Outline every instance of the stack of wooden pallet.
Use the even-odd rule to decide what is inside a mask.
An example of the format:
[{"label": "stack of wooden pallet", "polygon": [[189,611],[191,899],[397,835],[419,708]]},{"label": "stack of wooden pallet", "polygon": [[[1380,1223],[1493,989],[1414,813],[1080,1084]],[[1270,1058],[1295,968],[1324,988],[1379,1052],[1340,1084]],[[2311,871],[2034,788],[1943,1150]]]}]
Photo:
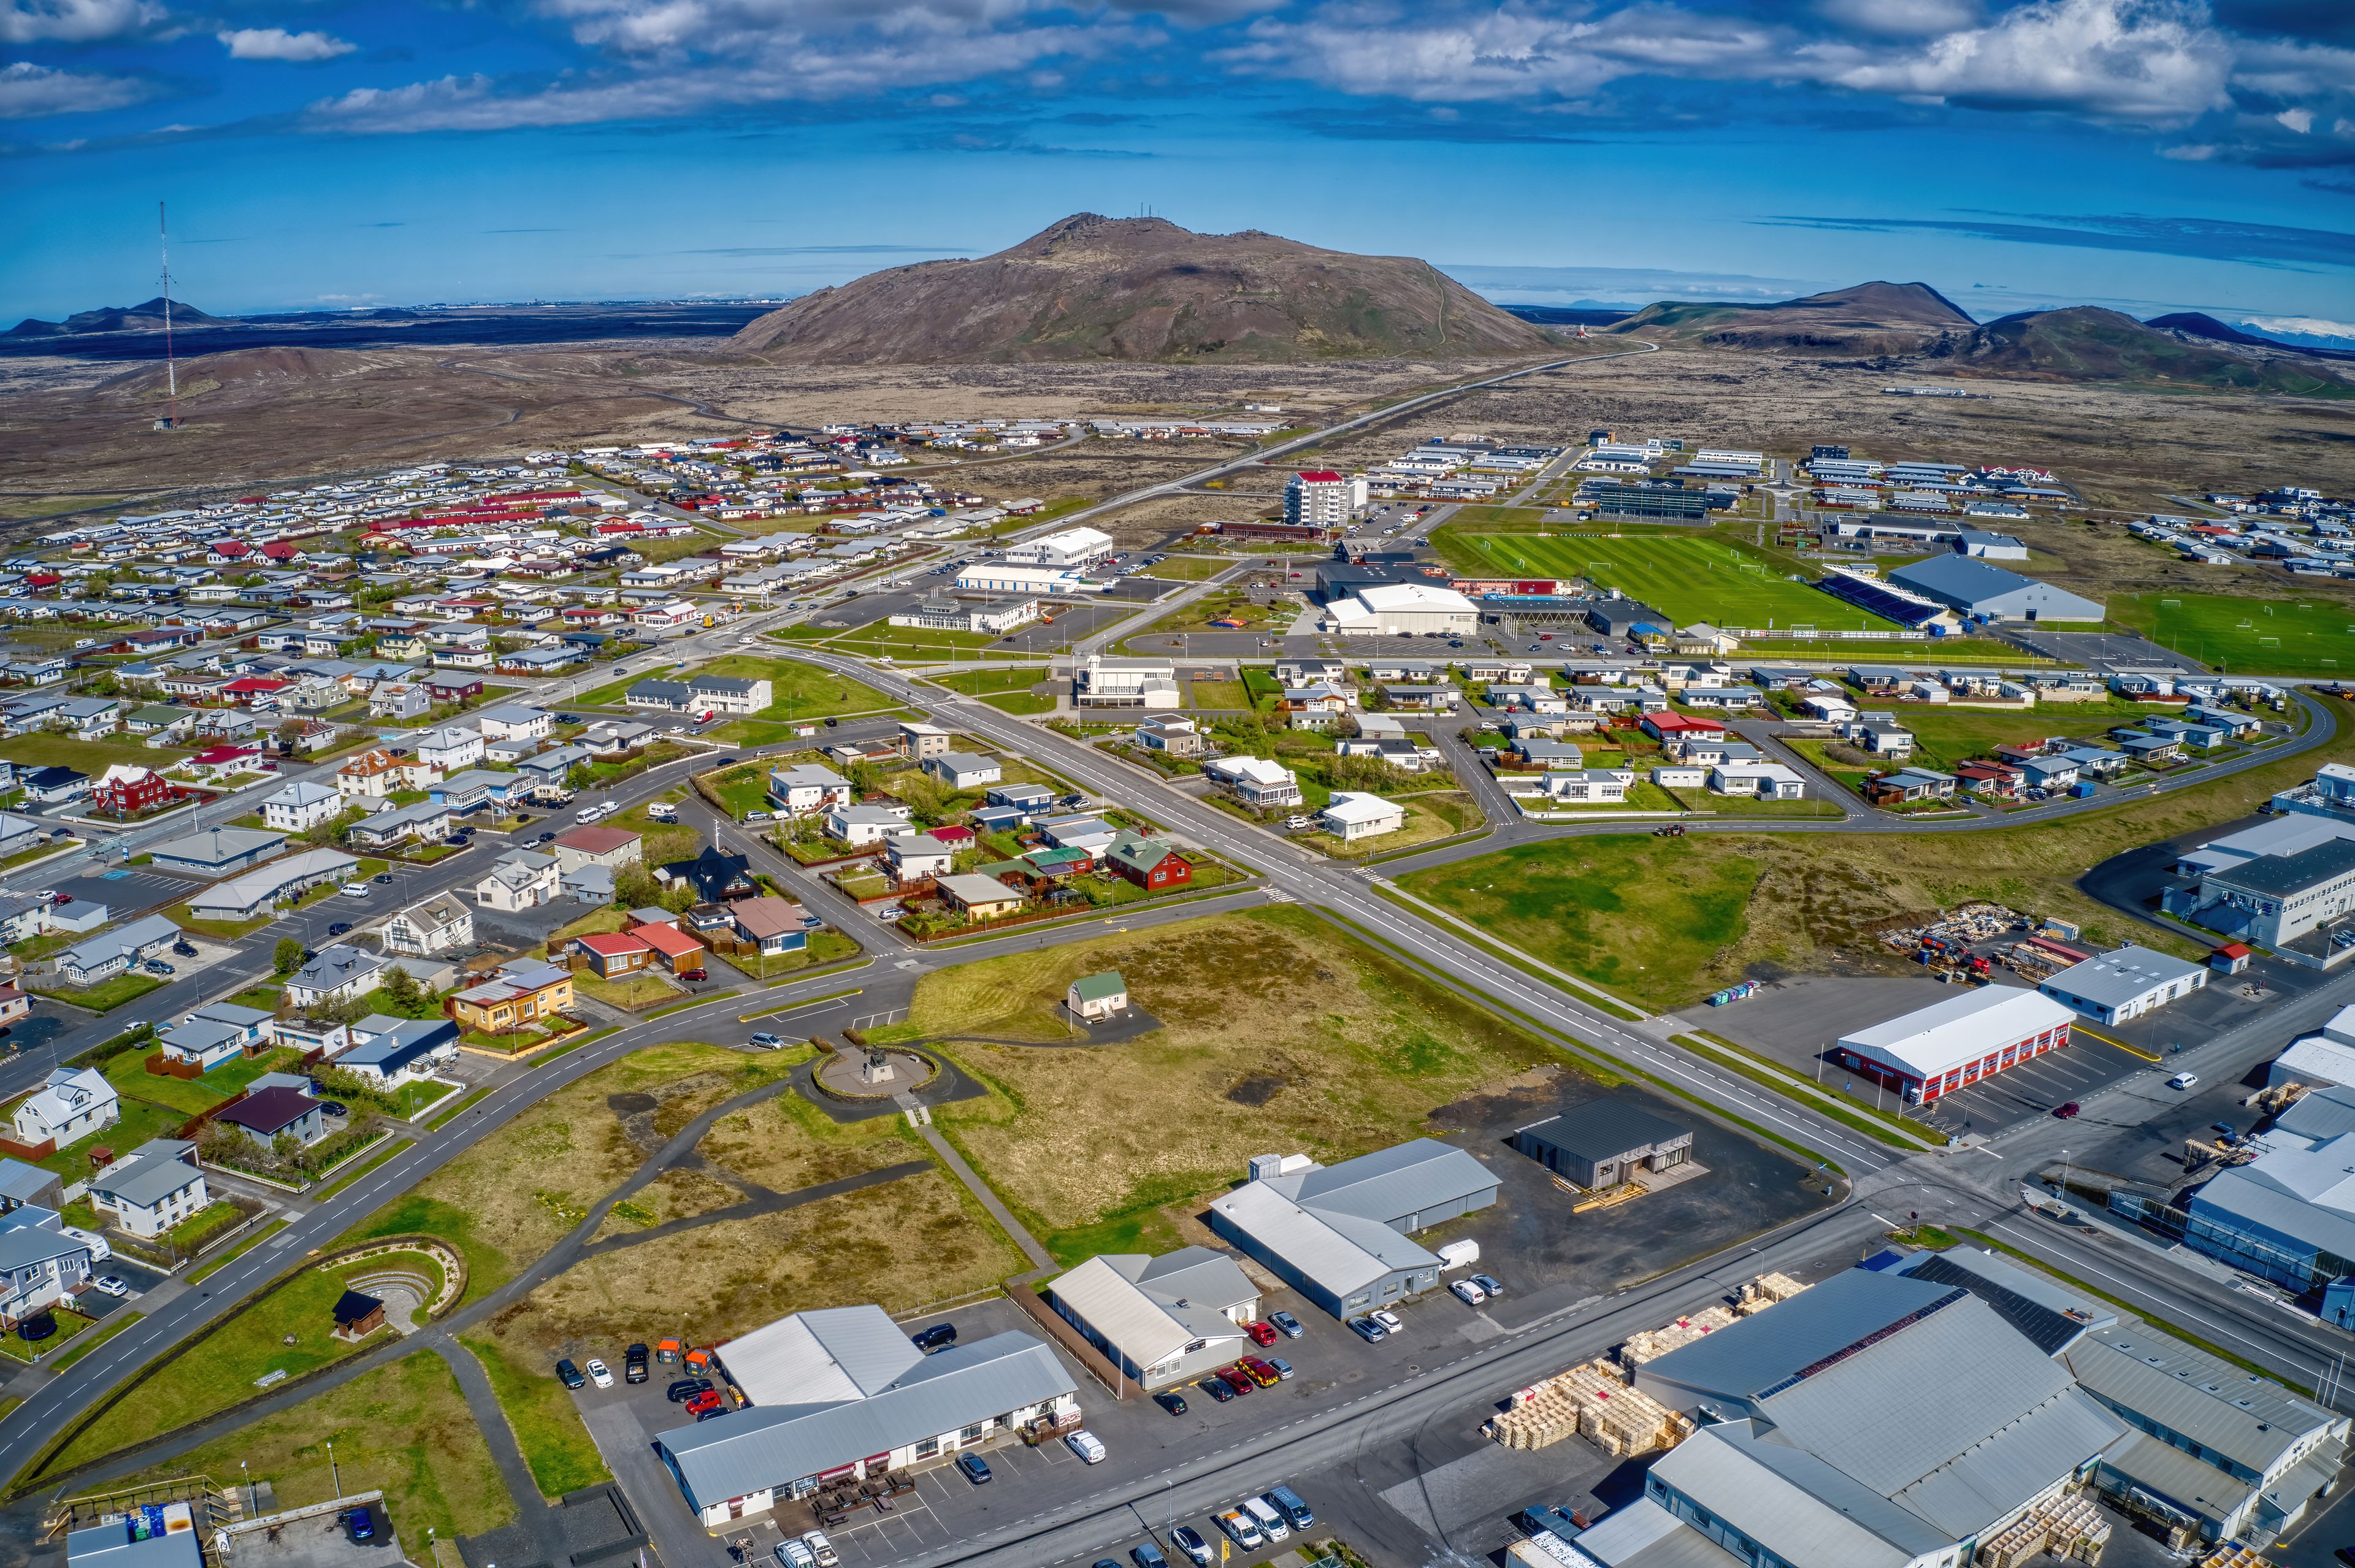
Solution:
[{"label": "stack of wooden pallet", "polygon": [[1740,1289],[1734,1310],[1745,1317],[1793,1297],[1808,1287],[1779,1272],[1770,1272],[1742,1285]]},{"label": "stack of wooden pallet", "polygon": [[[2016,1568],[2047,1555],[2096,1564],[2110,1535],[2110,1525],[2094,1500],[2082,1495],[2062,1495],[2032,1507],[2019,1520],[1980,1543],[1974,1562],[1985,1568]],[[2202,1568],[2220,1568],[2214,1561]],[[2243,1568],[2237,1561],[2230,1568]]]},{"label": "stack of wooden pallet", "polygon": [[2200,1568],[2275,1568],[2271,1561],[2263,1557],[2253,1548],[2233,1543],[2222,1545],[2200,1562]]},{"label": "stack of wooden pallet", "polygon": [[1608,1361],[1599,1360],[1581,1365],[1516,1394],[1513,1407],[1488,1423],[1488,1435],[1508,1447],[1539,1449],[1575,1435],[1585,1436],[1614,1458],[1673,1446],[1690,1432],[1690,1423],[1628,1385],[1623,1370]]},{"label": "stack of wooden pallet", "polygon": [[1630,1337],[1619,1349],[1619,1358],[1631,1371],[1739,1320],[1735,1313],[1725,1307],[1713,1305],[1657,1329],[1643,1331]]}]

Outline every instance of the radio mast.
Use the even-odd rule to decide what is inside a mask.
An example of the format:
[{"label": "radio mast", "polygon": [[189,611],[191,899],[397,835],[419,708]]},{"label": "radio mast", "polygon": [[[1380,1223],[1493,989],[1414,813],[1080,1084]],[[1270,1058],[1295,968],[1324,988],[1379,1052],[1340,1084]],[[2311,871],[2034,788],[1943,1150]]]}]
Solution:
[{"label": "radio mast", "polygon": [[166,417],[156,421],[154,428],[157,430],[175,430],[178,428],[176,402],[176,376],[171,329],[171,283],[168,263],[168,235],[165,203],[159,200],[159,252],[166,352],[168,411]]}]

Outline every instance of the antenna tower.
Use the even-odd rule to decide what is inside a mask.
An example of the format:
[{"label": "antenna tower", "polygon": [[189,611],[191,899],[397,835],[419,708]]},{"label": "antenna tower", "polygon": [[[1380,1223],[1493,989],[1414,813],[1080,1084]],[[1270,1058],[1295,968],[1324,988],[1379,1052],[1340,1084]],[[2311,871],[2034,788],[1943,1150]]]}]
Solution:
[{"label": "antenna tower", "polygon": [[179,426],[176,403],[176,373],[172,336],[171,307],[171,281],[168,263],[168,234],[165,204],[159,200],[159,251],[166,351],[168,411],[165,418],[155,422],[156,430],[176,430]]}]

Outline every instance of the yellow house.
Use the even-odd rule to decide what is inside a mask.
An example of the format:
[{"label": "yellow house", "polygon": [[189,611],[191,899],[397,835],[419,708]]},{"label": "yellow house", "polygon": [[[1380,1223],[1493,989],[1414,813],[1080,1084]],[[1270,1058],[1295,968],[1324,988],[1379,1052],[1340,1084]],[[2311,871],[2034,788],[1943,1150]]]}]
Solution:
[{"label": "yellow house", "polygon": [[524,962],[507,965],[488,978],[445,998],[446,1014],[466,1031],[494,1035],[513,1032],[530,1023],[567,1011],[573,1003],[573,980],[569,971],[544,962]]}]

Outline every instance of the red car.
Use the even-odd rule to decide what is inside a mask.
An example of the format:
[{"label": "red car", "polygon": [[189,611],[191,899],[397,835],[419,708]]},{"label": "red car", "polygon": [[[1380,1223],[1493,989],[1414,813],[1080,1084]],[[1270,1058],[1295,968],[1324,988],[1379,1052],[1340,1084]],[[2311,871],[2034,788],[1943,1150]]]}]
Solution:
[{"label": "red car", "polygon": [[67,893],[58,893],[53,901],[56,905],[62,906],[71,904],[74,901],[73,895]]},{"label": "red car", "polygon": [[1271,1324],[1263,1320],[1251,1322],[1246,1327],[1246,1332],[1253,1343],[1263,1348],[1273,1347],[1278,1339],[1277,1332]]},{"label": "red car", "polygon": [[707,1390],[693,1396],[687,1401],[685,1408],[688,1413],[698,1417],[708,1412],[719,1410],[722,1404],[722,1395],[716,1390]]},{"label": "red car", "polygon": [[1262,1388],[1273,1387],[1281,1379],[1274,1367],[1263,1359],[1255,1357],[1242,1357],[1237,1364]]},{"label": "red car", "polygon": [[1239,1394],[1247,1394],[1259,1386],[1252,1375],[1238,1365],[1220,1370],[1216,1375]]}]

